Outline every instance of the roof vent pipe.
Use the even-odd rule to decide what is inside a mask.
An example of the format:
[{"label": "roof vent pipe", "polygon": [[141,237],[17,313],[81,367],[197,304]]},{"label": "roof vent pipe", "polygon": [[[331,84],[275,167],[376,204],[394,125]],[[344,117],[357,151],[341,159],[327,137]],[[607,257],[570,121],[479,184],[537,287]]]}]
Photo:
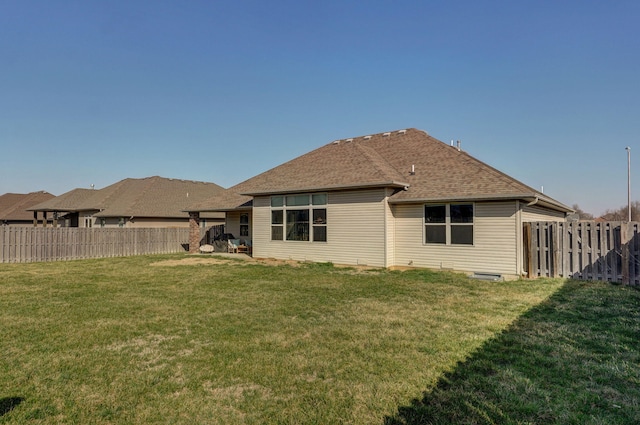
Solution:
[{"label": "roof vent pipe", "polygon": [[415,175],[415,166],[413,163],[411,167],[410,175]]},{"label": "roof vent pipe", "polygon": [[461,144],[460,140],[457,140],[457,150],[460,151],[461,149]]}]

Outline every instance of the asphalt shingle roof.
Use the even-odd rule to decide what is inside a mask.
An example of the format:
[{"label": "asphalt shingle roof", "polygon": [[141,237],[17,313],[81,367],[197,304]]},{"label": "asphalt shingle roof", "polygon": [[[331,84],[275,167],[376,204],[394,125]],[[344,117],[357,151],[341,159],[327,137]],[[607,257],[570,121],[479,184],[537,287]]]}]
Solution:
[{"label": "asphalt shingle roof", "polygon": [[83,189],[75,189],[49,201],[36,205],[32,209],[42,211],[99,211],[93,216],[100,217],[132,217],[173,218],[188,218],[185,208],[192,203],[204,200],[224,191],[221,186],[211,183],[165,178],[157,176],[138,179],[128,178],[99,190]]},{"label": "asphalt shingle roof", "polygon": [[390,187],[400,189],[390,198],[390,202],[417,202],[472,199],[539,198],[560,209],[570,211],[567,207],[532,188],[480,161],[454,146],[446,144],[417,129],[407,129],[334,141],[225,190],[225,194],[188,207],[193,211],[206,211],[232,209],[251,200],[251,196],[266,194],[320,191],[363,187]]},{"label": "asphalt shingle roof", "polygon": [[0,196],[0,220],[15,221],[26,221],[33,220],[33,212],[27,209],[44,201],[55,197],[55,196],[45,191],[39,191],[26,194],[8,193]]}]

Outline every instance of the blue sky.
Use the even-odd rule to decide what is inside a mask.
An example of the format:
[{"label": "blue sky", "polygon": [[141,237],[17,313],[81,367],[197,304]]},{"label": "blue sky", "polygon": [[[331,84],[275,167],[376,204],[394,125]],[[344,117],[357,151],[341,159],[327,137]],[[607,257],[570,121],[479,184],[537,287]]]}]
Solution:
[{"label": "blue sky", "polygon": [[57,195],[78,187],[104,187],[125,178],[154,176],[213,182],[228,187],[336,139],[413,127],[425,130],[442,141],[461,140],[462,148],[477,158],[568,205],[577,204],[595,215],[627,204],[627,146],[631,146],[631,198],[640,200],[640,165],[634,173],[636,158],[640,159],[640,1],[402,1],[242,1],[66,1],[0,0],[0,193],[45,190]]}]

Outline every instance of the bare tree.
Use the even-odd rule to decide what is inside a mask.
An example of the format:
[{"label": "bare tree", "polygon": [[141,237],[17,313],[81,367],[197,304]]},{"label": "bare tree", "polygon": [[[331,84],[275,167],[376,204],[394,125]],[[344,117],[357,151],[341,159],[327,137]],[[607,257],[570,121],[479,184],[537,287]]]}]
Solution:
[{"label": "bare tree", "polygon": [[593,220],[594,216],[591,214],[584,211],[580,208],[578,204],[574,204],[572,207],[576,212],[580,220]]},{"label": "bare tree", "polygon": [[[628,218],[628,206],[625,205],[615,210],[606,210],[602,217],[604,219],[607,221],[626,221]],[[635,201],[631,203],[631,221],[640,221],[640,201]]]}]

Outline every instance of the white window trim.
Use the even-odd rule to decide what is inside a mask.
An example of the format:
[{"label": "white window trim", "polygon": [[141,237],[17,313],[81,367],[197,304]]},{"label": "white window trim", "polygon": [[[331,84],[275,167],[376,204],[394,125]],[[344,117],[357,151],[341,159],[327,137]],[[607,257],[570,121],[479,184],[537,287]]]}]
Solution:
[{"label": "white window trim", "polygon": [[[314,227],[323,227],[327,228],[327,220],[326,215],[328,215],[328,199],[329,197],[327,193],[295,193],[293,194],[275,195],[270,197],[270,204],[271,206],[271,200],[275,197],[282,197],[283,205],[276,207],[270,206],[270,221],[272,218],[271,212],[278,210],[283,211],[282,224],[270,224],[271,228],[275,226],[280,226],[282,229],[282,240],[273,240],[271,231],[270,242],[287,243],[327,243],[327,240],[319,241],[314,241]],[[287,227],[287,210],[303,210],[308,208],[309,226],[309,240],[304,240],[300,241],[287,239],[286,229]],[[309,197],[309,203],[306,205],[287,205],[286,200],[287,196],[302,196],[304,195]],[[314,224],[313,219],[313,211],[316,209],[325,209],[325,224]],[[326,204],[313,204],[313,195],[325,195],[326,199]],[[328,233],[325,230],[325,235]]]},{"label": "white window trim", "polygon": [[[467,246],[470,247],[475,245],[476,239],[476,231],[475,227],[476,223],[476,207],[475,202],[453,202],[449,203],[427,203],[422,206],[422,244],[426,246],[448,246],[463,247]],[[472,221],[471,223],[451,223],[451,205],[471,205],[473,210]],[[451,226],[472,226],[472,235],[473,243],[469,244],[451,243]],[[445,243],[428,243],[426,240],[426,226],[441,226],[445,225]],[[426,223],[425,207],[428,207],[445,206],[445,223]]]}]

